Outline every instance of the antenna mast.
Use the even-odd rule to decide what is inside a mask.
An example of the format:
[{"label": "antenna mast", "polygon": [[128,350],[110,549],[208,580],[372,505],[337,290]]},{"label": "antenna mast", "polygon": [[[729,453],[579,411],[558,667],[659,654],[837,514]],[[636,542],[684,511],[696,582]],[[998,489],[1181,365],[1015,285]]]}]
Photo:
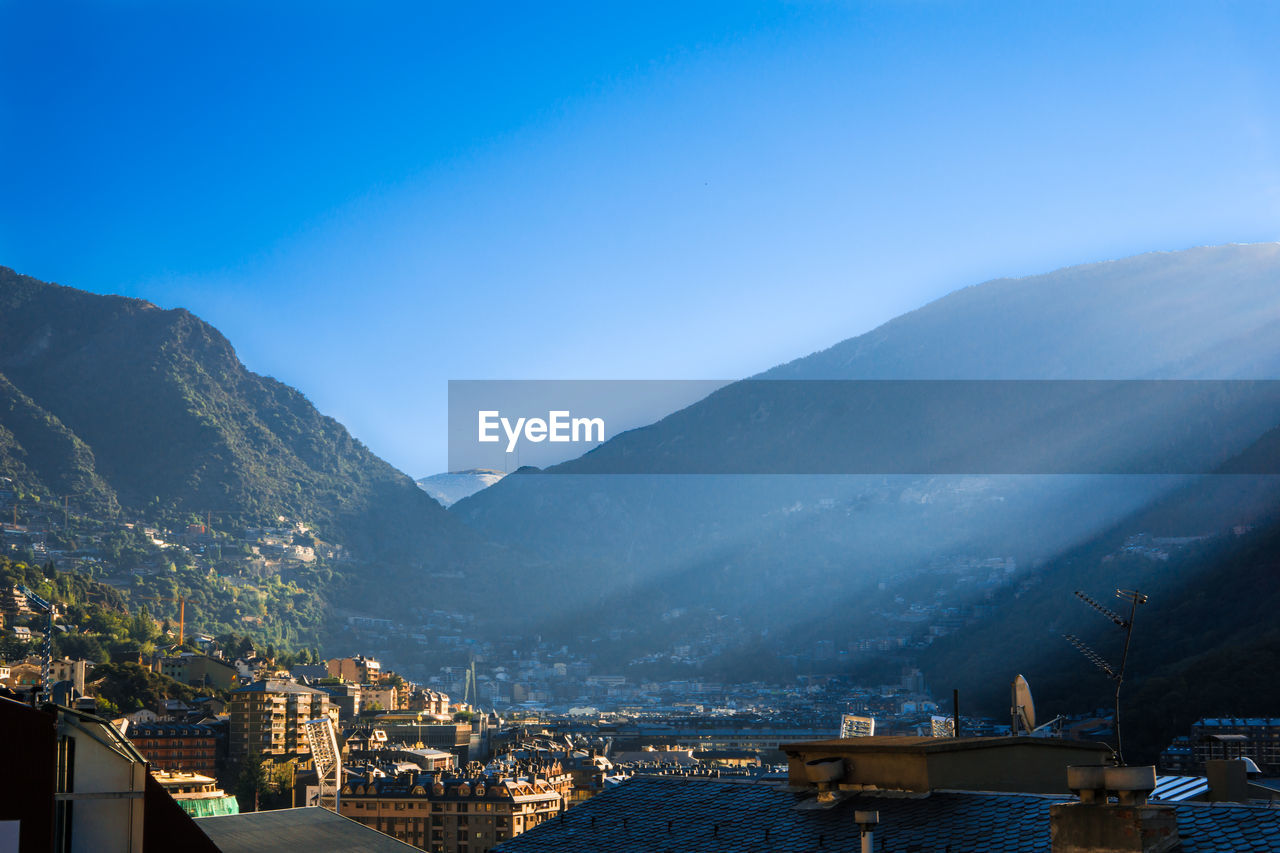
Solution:
[{"label": "antenna mast", "polygon": [[1117,745],[1116,754],[1120,764],[1124,765],[1121,723],[1120,696],[1127,664],[1137,606],[1148,602],[1148,597],[1135,590],[1117,589],[1115,593],[1116,597],[1131,603],[1128,619],[1123,617],[1098,602],[1082,591],[1077,590],[1075,594],[1080,600],[1108,619],[1125,633],[1122,657],[1118,668],[1114,666],[1076,636],[1069,634],[1062,635],[1089,661],[1115,683],[1115,728]]}]

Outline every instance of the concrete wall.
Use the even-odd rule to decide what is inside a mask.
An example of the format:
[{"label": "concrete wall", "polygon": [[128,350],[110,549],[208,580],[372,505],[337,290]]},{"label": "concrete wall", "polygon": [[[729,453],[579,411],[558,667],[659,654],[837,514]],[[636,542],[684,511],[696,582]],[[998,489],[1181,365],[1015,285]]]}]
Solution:
[{"label": "concrete wall", "polygon": [[1103,744],[1031,738],[969,738],[957,740],[925,738],[868,737],[784,745],[789,767],[789,783],[794,786],[814,787],[806,771],[806,761],[825,758],[842,758],[845,772],[833,785],[877,787],[881,789],[923,792],[939,789],[1041,793],[1067,793],[1066,768],[1072,764],[1104,764],[1111,751]]},{"label": "concrete wall", "polygon": [[[74,775],[70,793],[76,795],[72,800],[71,853],[142,853],[146,765],[124,753],[112,743],[111,735],[99,724],[64,719],[59,725],[59,734],[74,740]],[[100,796],[84,797],[85,793]]]}]

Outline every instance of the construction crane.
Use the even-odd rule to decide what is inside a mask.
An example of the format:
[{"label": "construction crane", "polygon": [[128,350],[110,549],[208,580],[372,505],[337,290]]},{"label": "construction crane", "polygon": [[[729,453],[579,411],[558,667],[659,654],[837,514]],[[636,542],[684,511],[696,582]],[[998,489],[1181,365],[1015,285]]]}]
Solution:
[{"label": "construction crane", "polygon": [[44,635],[41,680],[42,691],[37,696],[37,701],[41,698],[49,699],[52,695],[52,642],[54,626],[54,605],[49,602],[24,585],[16,584],[17,589],[26,597],[29,604],[45,613],[47,620]]},{"label": "construction crane", "polygon": [[137,596],[138,600],[166,601],[179,603],[179,628],[177,645],[182,646],[185,635],[185,596],[174,597],[154,596]]},{"label": "construction crane", "polygon": [[85,496],[90,493],[79,493],[75,494],[61,496],[64,503],[64,522],[63,529],[64,535],[67,530],[69,523],[69,500],[73,498],[77,498]]}]

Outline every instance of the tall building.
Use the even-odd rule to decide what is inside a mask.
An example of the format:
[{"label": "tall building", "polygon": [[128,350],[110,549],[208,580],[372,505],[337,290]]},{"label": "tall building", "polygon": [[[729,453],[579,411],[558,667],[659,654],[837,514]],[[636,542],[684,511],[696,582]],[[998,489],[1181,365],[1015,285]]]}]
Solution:
[{"label": "tall building", "polygon": [[233,691],[229,711],[230,721],[229,754],[233,759],[251,755],[284,756],[311,753],[302,723],[328,715],[336,721],[336,709],[332,709],[326,692],[285,680],[263,679]]},{"label": "tall building", "polygon": [[1253,717],[1249,718],[1223,717],[1219,718],[1203,718],[1192,724],[1191,733],[1195,761],[1199,764],[1217,759],[1251,758],[1266,773],[1280,773],[1280,718]]}]

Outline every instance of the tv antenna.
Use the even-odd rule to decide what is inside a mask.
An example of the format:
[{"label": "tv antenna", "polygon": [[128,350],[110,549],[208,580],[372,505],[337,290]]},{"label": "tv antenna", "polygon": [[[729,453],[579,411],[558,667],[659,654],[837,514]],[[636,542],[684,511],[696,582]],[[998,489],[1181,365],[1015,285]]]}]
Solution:
[{"label": "tv antenna", "polygon": [[1075,595],[1083,602],[1108,619],[1116,626],[1125,632],[1123,651],[1119,667],[1114,666],[1079,638],[1071,634],[1062,635],[1087,659],[1115,683],[1115,710],[1116,756],[1120,764],[1124,765],[1121,729],[1120,696],[1126,669],[1137,605],[1148,603],[1148,597],[1135,590],[1116,589],[1115,596],[1130,603],[1130,613],[1126,618],[1106,607],[1082,591],[1075,591]]},{"label": "tv antenna", "polygon": [[1059,715],[1048,721],[1037,725],[1037,719],[1035,707],[1028,680],[1020,673],[1014,680],[1011,686],[1011,716],[1012,720],[1011,731],[1014,736],[1021,734],[1038,737],[1061,737],[1061,725],[1065,718]]}]

